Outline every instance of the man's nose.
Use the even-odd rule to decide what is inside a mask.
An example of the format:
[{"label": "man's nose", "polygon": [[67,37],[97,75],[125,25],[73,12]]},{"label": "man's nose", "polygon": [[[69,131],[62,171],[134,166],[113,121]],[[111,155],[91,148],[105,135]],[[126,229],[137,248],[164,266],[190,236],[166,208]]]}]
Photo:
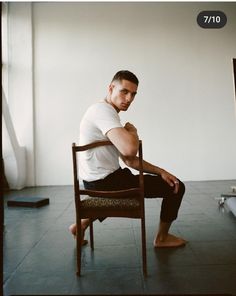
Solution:
[{"label": "man's nose", "polygon": [[126,95],[126,101],[130,103],[131,101],[132,103],[132,98],[133,100],[132,95],[133,94],[129,93]]}]

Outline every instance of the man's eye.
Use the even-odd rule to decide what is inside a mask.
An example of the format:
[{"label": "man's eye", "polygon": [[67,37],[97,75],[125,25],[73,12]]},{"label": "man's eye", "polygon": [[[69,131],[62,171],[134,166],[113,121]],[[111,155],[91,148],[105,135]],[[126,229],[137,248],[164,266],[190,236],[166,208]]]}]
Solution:
[{"label": "man's eye", "polygon": [[126,94],[128,93],[128,90],[124,90],[126,89],[122,90],[121,89],[121,93]]}]

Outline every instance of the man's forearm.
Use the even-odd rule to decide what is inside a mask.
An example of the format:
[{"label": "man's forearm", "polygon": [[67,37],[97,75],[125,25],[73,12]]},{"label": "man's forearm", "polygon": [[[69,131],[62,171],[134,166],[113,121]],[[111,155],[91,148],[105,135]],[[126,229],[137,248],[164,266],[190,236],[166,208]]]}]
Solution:
[{"label": "man's forearm", "polygon": [[132,140],[132,144],[134,148],[135,146],[136,152],[138,151],[139,143],[139,139],[138,135],[137,130],[134,125],[130,124],[132,123],[127,122],[124,127],[130,135]]},{"label": "man's forearm", "polygon": [[[143,171],[146,173],[154,174],[159,175],[164,171],[163,169],[158,167],[158,166],[153,165],[150,163],[144,160],[143,161]],[[137,156],[130,158],[126,158],[122,157],[123,160],[127,166],[134,169],[139,170],[139,158]]]},{"label": "man's forearm", "polygon": [[153,165],[150,163],[144,160],[143,161],[143,170],[145,173],[149,173],[158,175],[162,175],[161,174],[164,170],[161,168],[157,166]]},{"label": "man's forearm", "polygon": [[139,138],[137,132],[129,132],[133,140],[133,144],[134,146],[137,150],[138,152],[139,142]]},{"label": "man's forearm", "polygon": [[[166,181],[170,186],[174,188],[174,193],[177,193],[179,189],[179,182],[177,178],[178,177],[176,177],[165,170],[150,163],[144,160],[143,161],[143,171],[146,173],[158,175],[160,175],[164,181]],[[126,165],[134,169],[138,170],[139,168],[139,158],[136,156],[131,158],[126,158],[122,157],[122,158]]]}]

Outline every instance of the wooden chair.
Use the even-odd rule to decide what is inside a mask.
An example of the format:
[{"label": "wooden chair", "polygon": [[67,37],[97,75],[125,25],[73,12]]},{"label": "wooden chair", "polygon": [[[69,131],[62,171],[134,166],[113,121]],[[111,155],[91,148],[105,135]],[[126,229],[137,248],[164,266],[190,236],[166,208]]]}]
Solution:
[{"label": "wooden chair", "polygon": [[[90,245],[92,250],[94,249],[93,228],[93,221],[98,218],[111,217],[124,217],[140,219],[141,223],[142,253],[143,271],[144,275],[147,275],[146,250],[145,218],[144,203],[144,188],[142,158],[142,142],[139,140],[139,150],[138,154],[139,160],[139,187],[125,190],[113,191],[99,191],[80,189],[79,177],[79,166],[77,162],[77,153],[85,151],[89,149],[96,149],[101,146],[106,145],[114,145],[109,141],[101,141],[82,146],[76,146],[75,142],[72,145],[73,168],[74,178],[74,191],[76,215],[77,234],[76,237],[77,261],[77,275],[80,276],[81,272],[81,240],[82,234],[81,223],[81,219],[90,218]],[[81,199],[81,195],[86,195],[85,199]]]}]

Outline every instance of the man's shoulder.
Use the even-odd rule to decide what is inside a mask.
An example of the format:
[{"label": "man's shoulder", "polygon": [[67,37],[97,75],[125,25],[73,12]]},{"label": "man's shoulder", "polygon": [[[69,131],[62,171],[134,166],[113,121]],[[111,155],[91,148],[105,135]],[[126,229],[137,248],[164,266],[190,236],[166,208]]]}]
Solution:
[{"label": "man's shoulder", "polygon": [[102,101],[98,101],[89,106],[88,110],[90,110],[100,108],[105,106],[107,104],[105,102],[101,100]]},{"label": "man's shoulder", "polygon": [[99,101],[93,104],[88,108],[86,113],[91,114],[97,115],[97,111],[98,113],[103,112],[115,112],[115,110],[111,105],[107,103],[103,100],[101,101]]}]

